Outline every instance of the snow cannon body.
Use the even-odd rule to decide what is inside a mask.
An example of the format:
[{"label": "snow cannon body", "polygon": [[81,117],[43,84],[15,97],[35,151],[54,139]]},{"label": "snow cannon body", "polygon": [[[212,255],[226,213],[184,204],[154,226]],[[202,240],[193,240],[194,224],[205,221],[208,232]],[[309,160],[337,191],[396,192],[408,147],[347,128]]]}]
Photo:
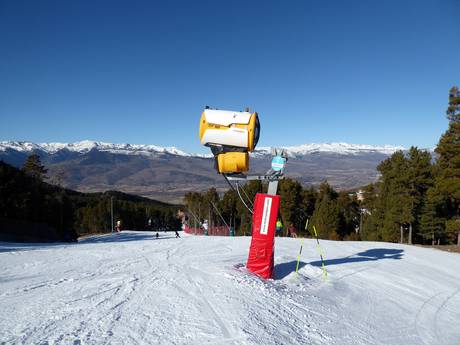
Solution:
[{"label": "snow cannon body", "polygon": [[228,174],[245,172],[249,170],[249,157],[248,152],[252,152],[256,146],[259,139],[260,129],[260,125],[257,113],[209,109],[205,109],[201,115],[199,134],[201,144],[210,147],[213,154],[216,160],[216,168],[219,173]]}]

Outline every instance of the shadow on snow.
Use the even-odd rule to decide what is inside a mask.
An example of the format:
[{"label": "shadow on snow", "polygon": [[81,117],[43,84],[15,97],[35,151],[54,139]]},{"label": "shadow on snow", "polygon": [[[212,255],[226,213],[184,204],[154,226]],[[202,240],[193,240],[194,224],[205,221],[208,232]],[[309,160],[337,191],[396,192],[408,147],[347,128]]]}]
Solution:
[{"label": "shadow on snow", "polygon": [[143,234],[137,233],[126,233],[122,232],[120,233],[116,233],[98,236],[89,237],[79,240],[78,244],[99,243],[106,243],[115,242],[119,243],[122,242],[126,242],[146,240],[152,240],[157,241],[155,240],[169,239],[175,238],[175,234],[167,235],[163,233],[159,237],[158,239],[155,236],[155,232],[141,233]]},{"label": "shadow on snow", "polygon": [[30,243],[8,242],[0,242],[0,253],[5,252],[33,251],[34,250],[42,250],[54,248],[62,248],[71,247],[77,243],[56,242],[50,243]]},{"label": "shadow on snow", "polygon": [[[328,266],[359,262],[374,261],[388,259],[398,260],[402,259],[404,250],[400,249],[380,248],[374,248],[376,249],[371,249],[355,254],[346,257],[334,259],[325,260],[324,263],[326,267]],[[297,260],[278,264],[274,268],[274,279],[279,280],[284,278],[296,270]],[[309,262],[309,264],[313,266],[319,267],[323,266],[321,260]],[[303,267],[307,265],[305,262],[299,261],[299,270]]]},{"label": "shadow on snow", "polygon": [[[275,280],[279,280],[284,278],[290,274],[290,273],[295,272],[296,268],[297,262],[296,260],[292,261],[278,264],[275,265],[274,270],[274,278]],[[306,265],[306,263],[301,261],[299,263],[299,270]]]},{"label": "shadow on snow", "polygon": [[42,250],[54,248],[71,248],[82,244],[101,243],[118,243],[135,241],[150,240],[154,241],[162,239],[170,239],[175,238],[175,234],[167,235],[163,232],[160,235],[158,239],[154,236],[156,232],[140,233],[120,232],[122,233],[117,233],[92,236],[80,239],[78,242],[72,243],[64,242],[42,243],[29,243],[7,242],[0,242],[0,253],[5,252],[16,252],[23,251]]},{"label": "shadow on snow", "polygon": [[[391,259],[398,260],[402,259],[404,250],[400,249],[380,248],[374,248],[376,249],[371,249],[355,254],[346,257],[334,259],[329,259],[324,261],[324,264],[327,266],[358,262],[375,261],[385,259]],[[310,262],[311,265],[319,267],[322,265],[321,260]]]}]

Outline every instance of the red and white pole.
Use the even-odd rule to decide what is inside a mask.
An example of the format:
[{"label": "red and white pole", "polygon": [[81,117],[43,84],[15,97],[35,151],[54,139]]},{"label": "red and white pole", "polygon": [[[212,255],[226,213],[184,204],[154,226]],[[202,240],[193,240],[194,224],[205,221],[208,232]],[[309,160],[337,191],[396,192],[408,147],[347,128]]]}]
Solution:
[{"label": "red and white pole", "polygon": [[[248,261],[246,266],[248,270],[265,279],[273,278],[274,268],[274,243],[276,227],[276,223],[278,215],[280,203],[280,196],[276,195],[257,193],[255,199],[253,213],[252,238],[249,251]],[[276,194],[277,181],[276,180],[275,193]],[[269,193],[271,192],[269,187]]]}]

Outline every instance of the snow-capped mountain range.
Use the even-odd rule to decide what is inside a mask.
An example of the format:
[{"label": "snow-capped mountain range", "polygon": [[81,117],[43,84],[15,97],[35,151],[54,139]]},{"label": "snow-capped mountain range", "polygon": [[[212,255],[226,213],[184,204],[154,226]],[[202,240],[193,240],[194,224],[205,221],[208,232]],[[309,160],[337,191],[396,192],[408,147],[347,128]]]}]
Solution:
[{"label": "snow-capped mountain range", "polygon": [[[67,150],[72,152],[85,153],[95,149],[99,151],[121,154],[150,156],[160,153],[166,153],[179,156],[190,157],[211,157],[211,154],[202,154],[188,153],[175,147],[163,147],[154,145],[132,144],[116,144],[97,141],[84,140],[79,142],[69,143],[35,143],[23,141],[0,141],[0,151],[5,151],[9,149],[21,152],[43,151],[49,154],[53,154],[61,150]],[[362,153],[379,153],[389,155],[399,150],[406,150],[401,146],[393,146],[389,145],[381,146],[377,146],[357,144],[352,144],[341,142],[331,143],[314,143],[284,147],[290,157],[300,156],[320,152],[334,153],[345,155],[354,155]],[[255,150],[254,156],[270,154],[270,147],[260,147]]]},{"label": "snow-capped mountain range", "polygon": [[[287,152],[289,156],[293,157],[315,153],[320,152],[336,153],[337,154],[350,155],[362,153],[379,153],[387,155],[390,155],[399,150],[407,150],[404,147],[387,145],[383,146],[377,146],[357,144],[352,144],[341,142],[334,142],[330,143],[313,143],[296,146],[291,146],[283,147]],[[270,147],[256,148],[255,152],[270,154]]]},{"label": "snow-capped mountain range", "polygon": [[150,155],[153,153],[167,153],[182,156],[193,156],[174,147],[162,147],[154,145],[117,144],[103,142],[97,141],[86,140],[72,143],[59,143],[55,142],[49,143],[35,143],[23,141],[0,141],[0,151],[5,151],[7,148],[21,152],[29,152],[37,150],[52,154],[64,149],[73,152],[86,153],[94,149],[101,151],[119,154]]},{"label": "snow-capped mountain range", "polygon": [[[48,170],[48,178],[58,174],[63,175],[63,185],[71,189],[87,192],[113,190],[149,197],[163,201],[180,203],[185,193],[191,191],[204,191],[214,185],[220,193],[229,188],[222,176],[216,173],[211,153],[205,154],[188,153],[175,147],[164,147],[153,145],[116,144],[87,140],[73,143],[37,143],[18,141],[0,141],[0,161],[20,168],[32,152],[40,155],[41,161]],[[324,143],[285,147],[290,159],[286,167],[286,176],[296,179],[305,185],[317,185],[326,179],[336,189],[348,189],[362,186],[376,181],[378,177],[377,167],[379,163],[398,150],[406,150],[400,146],[377,146],[342,143]],[[258,174],[269,170],[271,159],[271,149],[267,147],[259,147],[252,154],[249,174]]]}]

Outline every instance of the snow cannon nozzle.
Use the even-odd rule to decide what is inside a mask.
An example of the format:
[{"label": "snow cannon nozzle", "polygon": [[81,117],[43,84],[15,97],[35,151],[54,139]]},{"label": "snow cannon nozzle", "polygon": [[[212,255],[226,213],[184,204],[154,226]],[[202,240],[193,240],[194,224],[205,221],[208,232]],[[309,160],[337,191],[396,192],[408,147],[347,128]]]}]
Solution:
[{"label": "snow cannon nozzle", "polygon": [[241,173],[249,170],[249,152],[253,152],[259,140],[260,130],[260,123],[256,112],[252,113],[248,111],[242,112],[212,109],[206,107],[203,112],[200,121],[199,135],[201,144],[210,147],[213,154],[216,160],[216,169],[218,173],[227,174]]}]

